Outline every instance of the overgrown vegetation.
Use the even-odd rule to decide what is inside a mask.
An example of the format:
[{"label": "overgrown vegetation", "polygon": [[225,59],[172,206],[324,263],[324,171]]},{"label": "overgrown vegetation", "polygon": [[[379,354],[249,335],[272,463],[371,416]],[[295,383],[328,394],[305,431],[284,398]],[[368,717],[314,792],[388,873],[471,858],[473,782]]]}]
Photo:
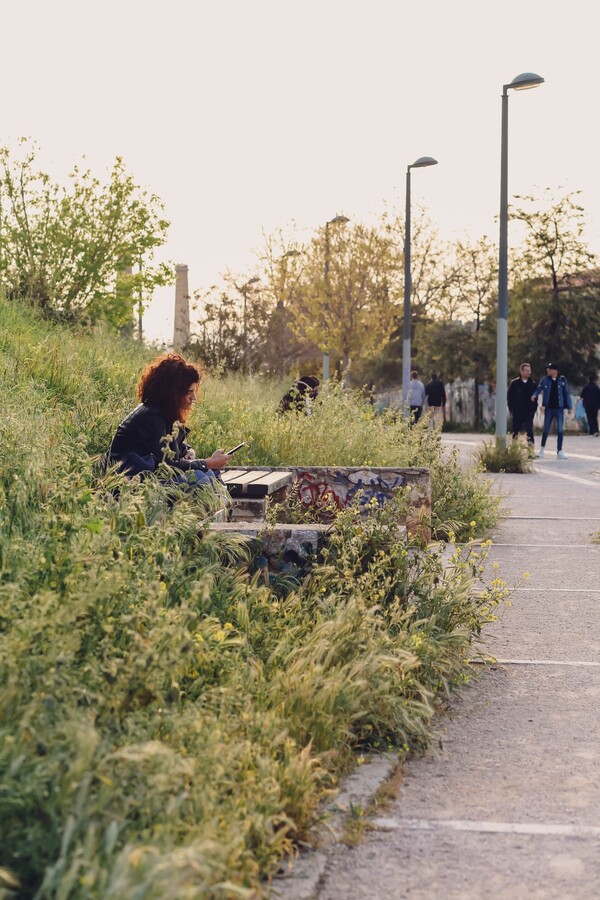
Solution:
[{"label": "overgrown vegetation", "polygon": [[[147,353],[129,343],[52,328],[20,306],[0,300],[0,391],[3,409],[0,460],[0,887],[6,896],[50,898],[118,897],[177,898],[258,896],[264,882],[313,824],[320,803],[357,751],[379,746],[422,747],[429,741],[432,715],[451,690],[466,678],[465,659],[505,592],[500,579],[485,589],[480,581],[485,551],[477,545],[456,548],[449,565],[446,547],[399,541],[393,504],[365,518],[352,508],[339,515],[325,557],[306,580],[276,591],[246,570],[247,550],[238,538],[196,534],[208,508],[201,492],[168,505],[161,485],[122,483],[116,499],[114,476],[98,482],[92,456],[104,449],[117,422],[133,401],[134,386]],[[209,379],[192,425],[199,453],[249,438],[253,462],[431,465],[434,472],[437,528],[471,537],[498,513],[487,488],[474,473],[463,475],[454,456],[443,462],[437,433],[376,417],[369,404],[332,387],[310,417],[276,417],[277,395],[262,382]]]},{"label": "overgrown vegetation", "polygon": [[529,446],[516,439],[499,445],[496,441],[485,442],[477,451],[477,457],[483,469],[490,472],[513,473],[531,473],[533,454]]}]

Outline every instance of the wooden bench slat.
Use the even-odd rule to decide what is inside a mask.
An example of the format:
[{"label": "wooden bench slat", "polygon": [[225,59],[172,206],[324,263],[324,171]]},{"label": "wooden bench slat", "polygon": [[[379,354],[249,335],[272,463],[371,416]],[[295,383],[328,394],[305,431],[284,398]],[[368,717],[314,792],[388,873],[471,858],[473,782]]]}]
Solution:
[{"label": "wooden bench slat", "polygon": [[291,484],[293,480],[292,473],[287,471],[266,472],[258,470],[248,471],[239,471],[232,473],[233,477],[228,478],[225,482],[232,497],[242,497],[257,498],[264,497],[287,485]]},{"label": "wooden bench slat", "polygon": [[236,481],[240,477],[245,474],[246,474],[247,470],[241,469],[234,469],[230,470],[224,469],[221,473],[223,482],[226,484],[232,481]]},{"label": "wooden bench slat", "polygon": [[283,486],[292,482],[292,477],[291,473],[281,472],[270,472],[263,475],[253,483],[268,485],[273,491],[279,488],[277,487]]},{"label": "wooden bench slat", "polygon": [[262,476],[269,473],[260,472],[254,471],[245,471],[240,474],[239,473],[235,479],[229,481],[228,483],[242,484],[242,485],[251,483],[260,480]]}]

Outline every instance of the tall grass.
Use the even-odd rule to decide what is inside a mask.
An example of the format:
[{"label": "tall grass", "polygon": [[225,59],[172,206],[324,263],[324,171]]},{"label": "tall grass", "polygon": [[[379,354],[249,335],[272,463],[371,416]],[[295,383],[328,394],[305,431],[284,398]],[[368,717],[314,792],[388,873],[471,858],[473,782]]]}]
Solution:
[{"label": "tall grass", "polygon": [[[152,479],[141,485],[95,477],[91,455],[104,449],[120,416],[132,404],[136,378],[149,353],[100,335],[76,335],[46,326],[22,308],[0,302],[0,394],[3,409],[0,459],[0,896],[51,898],[126,897],[252,897],[314,822],[320,799],[333,788],[358,747],[426,745],[436,706],[464,676],[464,657],[502,596],[501,585],[488,592],[479,583],[482,561],[467,549],[457,552],[449,568],[440,549],[397,541],[396,512],[391,505],[365,519],[352,508],[341,514],[324,559],[303,583],[277,591],[247,569],[248,549],[238,538],[210,535],[197,539],[198,523],[210,513],[210,501],[200,492],[171,501]],[[254,462],[331,462],[436,465],[436,435],[374,417],[369,407],[331,390],[309,420],[273,416],[277,397],[261,381],[207,380],[205,400],[192,422],[201,452],[249,437]]]}]

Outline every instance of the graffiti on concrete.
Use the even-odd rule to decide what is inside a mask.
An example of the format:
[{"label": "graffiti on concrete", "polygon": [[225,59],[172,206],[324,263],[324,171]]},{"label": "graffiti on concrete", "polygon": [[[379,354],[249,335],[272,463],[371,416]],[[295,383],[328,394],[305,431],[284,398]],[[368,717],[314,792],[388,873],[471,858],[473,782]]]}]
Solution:
[{"label": "graffiti on concrete", "polygon": [[299,498],[304,505],[318,505],[331,500],[339,510],[349,505],[358,494],[360,505],[368,505],[373,499],[381,506],[393,496],[393,491],[406,485],[406,479],[401,472],[394,470],[379,471],[370,469],[327,468],[315,467],[303,469],[296,468],[294,472],[296,479],[296,487]]}]

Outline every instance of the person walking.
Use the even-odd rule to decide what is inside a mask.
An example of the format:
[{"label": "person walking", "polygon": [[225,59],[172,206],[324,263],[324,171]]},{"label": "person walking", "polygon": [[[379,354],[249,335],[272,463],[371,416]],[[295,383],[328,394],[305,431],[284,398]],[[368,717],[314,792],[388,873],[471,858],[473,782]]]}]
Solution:
[{"label": "person walking", "polygon": [[528,442],[531,448],[534,448],[533,422],[535,410],[531,402],[532,395],[537,386],[537,382],[531,378],[531,366],[529,362],[523,362],[520,366],[520,376],[511,381],[507,394],[507,400],[512,419],[512,436],[515,440],[519,433],[525,431]]},{"label": "person walking", "polygon": [[421,417],[426,396],[424,383],[419,378],[419,374],[415,369],[411,373],[411,379],[408,386],[407,399],[410,409],[410,413],[411,423],[417,423]]},{"label": "person walking", "polygon": [[431,421],[433,425],[441,428],[443,424],[445,407],[447,399],[444,384],[435,373],[432,373],[430,382],[425,387],[425,392],[431,414]]},{"label": "person walking", "polygon": [[531,401],[537,403],[538,396],[542,393],[542,405],[544,409],[544,424],[540,450],[537,457],[543,458],[547,438],[553,421],[556,421],[557,441],[557,458],[562,459],[568,458],[562,449],[564,425],[564,411],[572,409],[572,401],[565,377],[559,374],[558,366],[551,362],[546,365],[546,375],[541,379],[539,384],[532,394]]},{"label": "person walking", "polygon": [[597,383],[598,379],[596,373],[589,376],[588,382],[581,391],[580,396],[582,400],[588,423],[590,436],[599,437],[598,418],[598,413],[600,406],[600,388]]}]

